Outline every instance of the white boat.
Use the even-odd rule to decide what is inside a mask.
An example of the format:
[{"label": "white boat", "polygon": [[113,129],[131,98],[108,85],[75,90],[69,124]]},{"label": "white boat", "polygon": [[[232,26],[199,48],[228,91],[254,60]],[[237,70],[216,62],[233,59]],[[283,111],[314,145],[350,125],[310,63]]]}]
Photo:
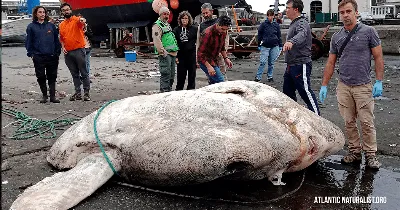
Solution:
[{"label": "white boat", "polygon": [[21,16],[21,18],[16,20],[11,20],[7,19],[7,15],[2,12],[2,42],[11,43],[22,43],[25,41],[26,35],[26,31],[27,27],[32,21],[31,17],[27,15]]}]

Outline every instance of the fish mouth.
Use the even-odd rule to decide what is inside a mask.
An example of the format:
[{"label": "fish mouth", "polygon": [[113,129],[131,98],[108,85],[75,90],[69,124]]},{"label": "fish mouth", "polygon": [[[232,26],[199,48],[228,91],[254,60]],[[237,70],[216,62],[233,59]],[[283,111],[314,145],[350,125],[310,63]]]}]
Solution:
[{"label": "fish mouth", "polygon": [[226,178],[233,179],[242,177],[247,175],[249,171],[253,170],[254,168],[254,167],[250,162],[243,160],[237,160],[228,164],[225,169],[224,177]]}]

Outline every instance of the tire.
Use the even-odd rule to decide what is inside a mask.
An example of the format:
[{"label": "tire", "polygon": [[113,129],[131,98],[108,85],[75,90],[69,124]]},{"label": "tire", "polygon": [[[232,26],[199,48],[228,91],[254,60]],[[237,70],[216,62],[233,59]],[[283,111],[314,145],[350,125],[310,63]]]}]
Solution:
[{"label": "tire", "polygon": [[114,50],[115,54],[117,58],[123,58],[125,57],[125,53],[123,52],[125,52],[125,48],[122,46],[120,46]]}]

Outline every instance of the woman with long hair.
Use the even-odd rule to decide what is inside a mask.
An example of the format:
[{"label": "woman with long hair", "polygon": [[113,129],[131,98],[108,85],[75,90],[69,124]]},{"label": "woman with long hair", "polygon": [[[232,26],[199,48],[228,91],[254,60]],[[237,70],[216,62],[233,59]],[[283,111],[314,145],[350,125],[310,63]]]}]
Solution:
[{"label": "woman with long hair", "polygon": [[173,30],[178,43],[179,49],[176,59],[177,65],[177,81],[176,90],[183,90],[185,84],[186,76],[188,76],[188,81],[187,90],[195,89],[196,67],[196,49],[197,31],[197,27],[193,26],[193,19],[188,11],[184,11],[179,14],[178,19],[178,26]]},{"label": "woman with long hair", "polygon": [[59,56],[61,53],[61,45],[59,39],[59,34],[58,30],[53,23],[49,22],[50,19],[47,10],[42,6],[38,6],[33,9],[32,18],[33,21],[27,26],[25,46],[27,51],[27,56],[32,58],[34,64],[37,81],[43,95],[39,103],[46,103],[48,98],[46,79],[48,82],[50,97],[50,102],[57,103],[61,103],[55,96],[55,90],[59,60]]}]

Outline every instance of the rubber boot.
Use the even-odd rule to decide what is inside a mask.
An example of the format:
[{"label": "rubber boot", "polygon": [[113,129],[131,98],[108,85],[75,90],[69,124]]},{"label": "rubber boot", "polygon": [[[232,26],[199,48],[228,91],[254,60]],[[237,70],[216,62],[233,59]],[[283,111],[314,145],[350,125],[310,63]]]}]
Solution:
[{"label": "rubber boot", "polygon": [[55,93],[56,90],[55,89],[56,83],[53,83],[49,84],[50,102],[55,103],[60,103],[60,102],[57,98],[56,100]]},{"label": "rubber boot", "polygon": [[39,84],[41,91],[43,95],[41,101],[40,99],[40,103],[46,103],[48,98],[47,91],[47,87],[46,83],[42,84]]}]

